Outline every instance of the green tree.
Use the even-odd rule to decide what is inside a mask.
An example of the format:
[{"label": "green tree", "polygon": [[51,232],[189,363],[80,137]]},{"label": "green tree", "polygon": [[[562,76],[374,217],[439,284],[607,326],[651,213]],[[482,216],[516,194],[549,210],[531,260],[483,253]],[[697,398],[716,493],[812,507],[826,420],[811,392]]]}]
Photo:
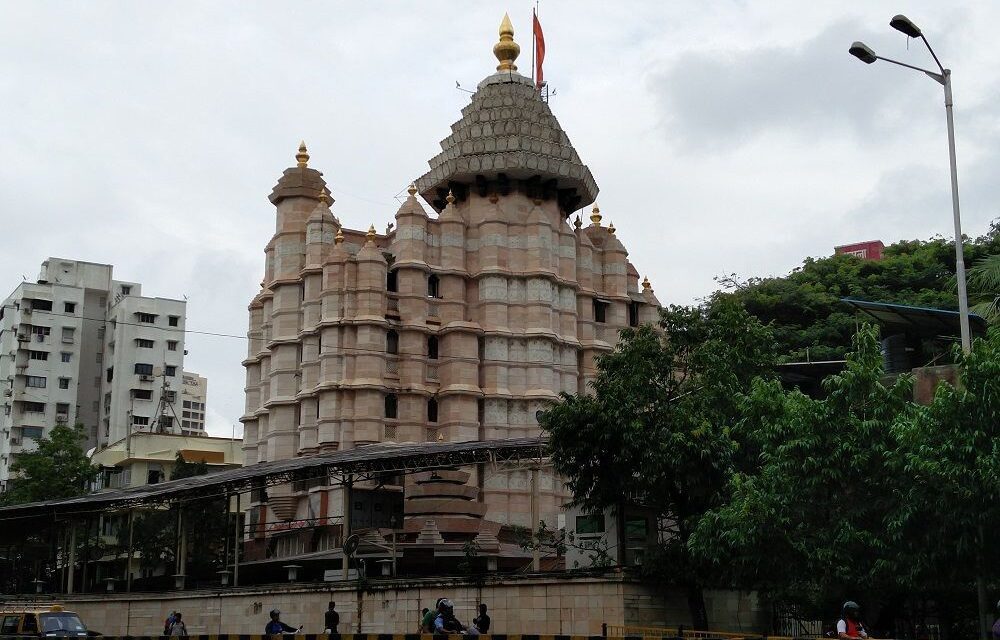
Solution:
[{"label": "green tree", "polygon": [[[857,328],[854,311],[840,299],[850,297],[876,301],[955,310],[957,306],[954,243],[940,237],[928,240],[901,241],[886,247],[882,261],[868,261],[847,255],[808,259],[786,276],[742,280],[734,274],[717,280],[723,289],[712,295],[712,303],[734,299],[773,330],[780,356],[787,361],[842,359],[851,347],[851,339]],[[1000,254],[1000,221],[996,221],[985,235],[967,241],[964,246],[967,265],[977,264],[987,256]]]},{"label": "green tree", "polygon": [[899,564],[889,551],[892,538],[887,526],[890,513],[897,508],[901,480],[890,463],[897,448],[894,424],[912,413],[911,382],[905,375],[889,385],[885,381],[876,329],[865,326],[856,336],[844,371],[823,381],[827,397],[814,400],[797,391],[785,391],[778,382],[758,380],[744,401],[737,436],[746,440],[748,452],[759,464],[731,476],[728,501],[705,514],[690,541],[691,550],[699,557],[730,570],[734,586],[758,589],[778,601],[796,606],[805,616],[823,616],[847,598],[871,602],[872,597],[898,593]]},{"label": "green tree", "polygon": [[968,288],[970,301],[973,305],[972,311],[984,317],[992,324],[1000,323],[1000,253],[985,257],[978,262],[968,271]]},{"label": "green tree", "polygon": [[1000,328],[993,328],[985,339],[975,340],[970,355],[960,355],[960,384],[956,387],[944,382],[939,385],[931,404],[918,410],[914,420],[899,422],[896,428],[901,449],[896,470],[908,480],[901,488],[904,498],[891,523],[904,545],[906,561],[903,565],[912,581],[948,583],[970,594],[973,580],[979,578],[980,585],[998,577],[997,567],[1000,560],[996,523],[1000,520],[1000,355]]},{"label": "green tree", "polygon": [[[228,516],[226,498],[215,497],[188,501],[171,509],[158,509],[146,511],[136,518],[134,536],[136,547],[140,553],[140,563],[143,568],[154,570],[165,565],[172,573],[172,566],[176,561],[177,508],[183,509],[188,551],[186,569],[187,575],[193,580],[214,580],[216,572],[224,568],[224,555]],[[205,461],[187,461],[178,451],[170,478],[174,480],[202,475],[211,472]]]},{"label": "green tree", "polygon": [[567,479],[576,504],[594,512],[609,509],[620,514],[627,501],[653,509],[666,530],[659,532],[665,543],[643,564],[648,577],[686,588],[693,621],[701,629],[708,625],[702,590],[705,582],[704,564],[696,563],[687,551],[688,538],[702,513],[716,505],[733,467],[738,448],[728,432],[738,413],[738,399],[755,376],[765,373],[773,363],[771,333],[736,304],[718,304],[710,308],[672,307],[662,313],[659,329],[649,326],[623,330],[616,350],[599,358],[591,394],[566,395],[540,418],[542,427],[548,434],[554,468]]},{"label": "green tree", "polygon": [[0,502],[8,505],[79,496],[87,493],[89,484],[96,477],[97,468],[91,464],[80,444],[86,440],[82,426],[57,425],[47,436],[37,441],[36,450],[18,454],[11,467],[12,478],[8,484],[8,490],[0,495]]}]

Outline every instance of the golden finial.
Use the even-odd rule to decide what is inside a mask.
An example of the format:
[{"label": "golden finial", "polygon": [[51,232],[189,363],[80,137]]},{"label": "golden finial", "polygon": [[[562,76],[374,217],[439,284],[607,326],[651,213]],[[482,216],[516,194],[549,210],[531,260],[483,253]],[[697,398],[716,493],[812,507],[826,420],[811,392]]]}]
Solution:
[{"label": "golden finial", "polygon": [[592,209],[592,213],[590,217],[591,222],[595,226],[600,226],[602,218],[599,207],[595,204]]},{"label": "golden finial", "polygon": [[575,218],[574,223],[574,227],[578,230],[582,227],[582,223],[580,215],[578,214]]},{"label": "golden finial", "polygon": [[410,196],[415,196],[417,192],[417,189],[414,183],[411,183],[408,188],[407,191]]},{"label": "golden finial", "polygon": [[446,200],[449,205],[453,205],[455,203],[456,199],[451,189],[450,188],[447,197],[446,195]]},{"label": "golden finial", "polygon": [[344,238],[343,227],[339,227],[335,237],[335,244],[339,245],[344,242]]},{"label": "golden finial", "polygon": [[609,225],[608,230],[611,235],[614,235],[616,230],[616,229],[614,225],[612,221]]},{"label": "golden finial", "polygon": [[493,51],[500,63],[495,69],[499,72],[510,72],[517,71],[517,67],[514,63],[520,52],[520,46],[513,39],[514,31],[508,15],[505,14],[499,29],[499,34],[500,38],[498,43],[494,45]]},{"label": "golden finial", "polygon": [[376,231],[373,224],[371,224],[369,229],[366,235],[366,241],[374,243],[376,235]]},{"label": "golden finial", "polygon": [[298,152],[295,157],[297,161],[297,166],[300,168],[305,168],[307,164],[310,157],[307,151],[306,145],[304,141],[301,141],[298,150]]},{"label": "golden finial", "polygon": [[331,205],[332,201],[329,194],[327,194],[325,189],[321,189],[318,198],[322,204]]},{"label": "golden finial", "polygon": [[642,282],[642,285],[644,292],[650,292],[652,291],[651,286],[651,284],[648,278],[648,276],[645,276]]}]

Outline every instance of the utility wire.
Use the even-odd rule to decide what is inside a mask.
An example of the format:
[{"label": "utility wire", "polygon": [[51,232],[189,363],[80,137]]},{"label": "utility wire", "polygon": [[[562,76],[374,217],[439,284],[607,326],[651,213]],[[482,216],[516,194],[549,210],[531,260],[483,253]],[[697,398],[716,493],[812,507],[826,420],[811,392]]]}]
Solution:
[{"label": "utility wire", "polygon": [[[31,313],[41,313],[59,317],[64,317],[104,323],[116,322],[121,325],[128,326],[144,327],[164,331],[238,339],[246,341],[253,340],[263,340],[263,338],[232,334],[194,330],[177,327],[165,327],[142,323],[110,320],[42,310],[35,310]],[[568,371],[577,369],[577,364],[563,364],[548,362],[534,362],[526,360],[518,360],[454,356],[428,360],[441,360],[490,364],[537,365]],[[411,356],[428,358],[428,353],[398,350],[395,354],[382,349],[338,345],[337,350],[347,352],[381,354],[392,356]],[[619,330],[625,327],[612,327]],[[2,308],[13,308],[9,305]],[[525,336],[530,338],[535,336]]]}]

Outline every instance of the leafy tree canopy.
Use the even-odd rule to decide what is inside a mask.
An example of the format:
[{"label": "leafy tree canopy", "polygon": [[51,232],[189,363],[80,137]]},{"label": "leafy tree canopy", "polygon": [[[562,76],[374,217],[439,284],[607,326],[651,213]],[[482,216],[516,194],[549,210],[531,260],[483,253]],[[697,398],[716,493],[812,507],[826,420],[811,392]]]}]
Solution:
[{"label": "leafy tree canopy", "polygon": [[19,453],[11,467],[12,478],[9,482],[7,491],[0,495],[0,503],[9,505],[78,496],[87,492],[89,483],[96,477],[97,468],[91,464],[80,444],[86,440],[82,426],[57,425],[46,437],[38,440],[36,451]]},{"label": "leafy tree canopy", "polygon": [[812,615],[831,610],[835,601],[848,595],[859,600],[866,593],[883,593],[895,583],[898,569],[888,550],[887,514],[896,506],[900,480],[890,463],[897,446],[892,426],[912,411],[910,378],[904,376],[886,385],[876,329],[867,326],[859,332],[844,371],[825,380],[826,397],[816,400],[795,391],[785,391],[779,383],[757,380],[743,404],[736,434],[745,439],[759,464],[754,469],[732,476],[729,501],[703,516],[691,541],[691,548],[704,559],[729,567],[734,585],[751,585],[784,602],[796,602]]},{"label": "leafy tree canopy", "polygon": [[593,511],[618,510],[627,503],[655,509],[667,540],[657,556],[664,562],[643,562],[650,575],[687,587],[695,624],[706,624],[699,582],[706,577],[691,561],[685,544],[700,514],[716,504],[732,469],[737,448],[728,431],[738,410],[738,399],[755,376],[765,374],[774,362],[769,331],[736,304],[720,304],[710,308],[671,307],[662,313],[660,330],[651,326],[623,330],[616,350],[599,358],[591,395],[563,396],[561,401],[542,416],[541,424],[550,437],[552,459],[556,470],[566,478],[578,504]]},{"label": "leafy tree canopy", "polygon": [[[849,297],[884,302],[949,309],[957,309],[954,243],[942,238],[928,240],[901,241],[887,247],[881,261],[867,261],[848,255],[806,259],[802,265],[786,276],[740,280],[735,274],[718,280],[724,290],[712,295],[712,304],[729,299],[738,301],[752,314],[772,328],[781,357],[788,361],[843,359],[851,347],[851,339],[857,328],[854,312],[839,299]],[[967,265],[977,264],[989,256],[1000,254],[1000,221],[996,221],[984,236],[968,241],[964,246]]]}]

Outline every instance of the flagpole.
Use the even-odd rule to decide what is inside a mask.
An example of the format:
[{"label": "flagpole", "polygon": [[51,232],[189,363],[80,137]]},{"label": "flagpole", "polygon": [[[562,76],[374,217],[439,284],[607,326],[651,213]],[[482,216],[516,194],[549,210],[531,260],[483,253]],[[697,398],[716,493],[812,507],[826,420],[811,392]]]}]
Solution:
[{"label": "flagpole", "polygon": [[536,38],[534,32],[534,23],[537,18],[537,0],[536,1],[536,7],[533,11],[532,34],[532,50],[531,73],[532,85],[535,86],[535,56]]}]

